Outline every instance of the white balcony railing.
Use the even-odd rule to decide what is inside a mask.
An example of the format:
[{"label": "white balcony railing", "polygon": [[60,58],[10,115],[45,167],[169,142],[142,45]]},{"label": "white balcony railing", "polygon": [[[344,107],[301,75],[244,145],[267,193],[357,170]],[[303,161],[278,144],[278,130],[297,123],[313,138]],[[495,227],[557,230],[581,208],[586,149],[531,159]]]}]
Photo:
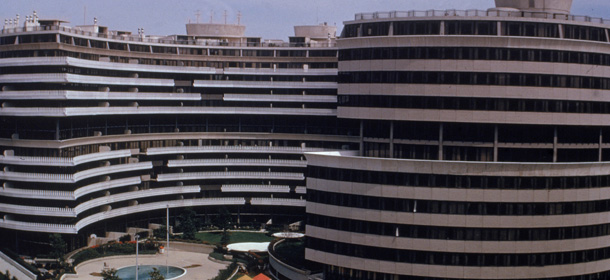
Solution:
[{"label": "white balcony railing", "polygon": [[306,200],[302,199],[296,199],[276,198],[252,198],[251,200],[251,204],[254,205],[265,205],[282,206],[286,206],[305,207],[306,205]]},{"label": "white balcony railing", "polygon": [[135,177],[131,177],[106,181],[95,183],[76,189],[73,193],[74,198],[76,199],[88,194],[99,191],[108,190],[115,188],[127,186],[132,185],[137,185],[141,183],[141,179],[140,175]]},{"label": "white balcony railing", "polygon": [[172,87],[175,85],[173,79],[162,79],[140,78],[115,77],[97,76],[62,73],[43,73],[41,74],[8,74],[0,75],[0,82],[5,83],[66,83],[110,85],[141,86],[165,86]]},{"label": "white balcony railing", "polygon": [[325,151],[321,148],[306,148],[298,147],[276,146],[182,146],[178,147],[148,148],[146,151],[146,155],[182,154],[203,153],[271,153],[294,154],[302,154],[306,152],[314,152]]},{"label": "white balcony railing", "polygon": [[101,160],[105,160],[109,159],[127,157],[131,156],[131,150],[126,149],[124,150],[120,150],[87,154],[70,158],[64,157],[43,157],[21,156],[0,156],[0,163],[6,164],[17,165],[49,166],[74,166],[85,163]]},{"label": "white balcony railing", "polygon": [[290,160],[268,159],[187,159],[185,160],[169,160],[167,166],[170,167],[180,167],[203,166],[275,166],[298,167],[306,167],[307,161],[303,160]]},{"label": "white balcony railing", "polygon": [[291,188],[287,185],[252,185],[240,184],[238,185],[222,185],[221,190],[223,192],[247,192],[268,193],[289,193]]},{"label": "white balcony railing", "polygon": [[337,89],[339,85],[335,82],[290,82],[268,81],[243,81],[221,80],[194,80],[193,85],[194,87],[207,88],[262,88],[269,89],[278,88],[301,89]]},{"label": "white balcony railing", "polygon": [[228,171],[230,172],[195,172],[177,173],[161,174],[157,175],[157,181],[161,182],[166,181],[191,180],[220,179],[257,179],[264,180],[268,179],[287,180],[305,180],[303,173],[281,172],[244,172],[240,171],[234,172]]},{"label": "white balcony railing", "polygon": [[132,101],[147,100],[162,100],[185,101],[196,101],[201,100],[201,94],[187,93],[157,92],[116,92],[94,91],[72,91],[62,90],[60,91],[0,91],[0,99],[11,100],[128,100]]},{"label": "white balcony railing", "polygon": [[291,102],[314,103],[337,103],[337,96],[333,95],[289,95],[267,94],[236,94],[228,93],[223,96],[223,101],[237,101],[260,102]]},{"label": "white balcony railing", "polygon": [[0,196],[18,198],[38,199],[49,200],[75,200],[73,193],[68,191],[59,191],[36,189],[21,189],[5,187],[0,189]]},{"label": "white balcony railing", "polygon": [[73,225],[60,224],[42,223],[36,223],[16,221],[4,219],[0,219],[0,228],[26,231],[35,232],[52,233],[71,234],[77,234],[77,228]]},{"label": "white balcony railing", "polygon": [[337,109],[301,108],[256,107],[198,107],[186,106],[182,107],[172,106],[123,106],[119,107],[76,107],[58,108],[36,107],[6,107],[0,108],[0,116],[51,117],[80,116],[109,115],[123,115],[156,114],[171,115],[180,114],[191,114],[195,115],[206,114],[241,115],[284,115],[307,116],[337,116]]},{"label": "white balcony railing", "polygon": [[18,214],[23,215],[41,216],[64,217],[76,217],[76,212],[71,208],[44,207],[32,206],[27,206],[10,204],[0,203],[0,211],[6,213]]},{"label": "white balcony railing", "polygon": [[142,163],[123,164],[94,168],[71,174],[59,174],[37,173],[30,173],[7,171],[0,172],[0,179],[6,180],[26,182],[36,182],[59,183],[73,183],[85,179],[97,176],[122,172],[148,169],[152,168],[152,162],[140,162]]}]

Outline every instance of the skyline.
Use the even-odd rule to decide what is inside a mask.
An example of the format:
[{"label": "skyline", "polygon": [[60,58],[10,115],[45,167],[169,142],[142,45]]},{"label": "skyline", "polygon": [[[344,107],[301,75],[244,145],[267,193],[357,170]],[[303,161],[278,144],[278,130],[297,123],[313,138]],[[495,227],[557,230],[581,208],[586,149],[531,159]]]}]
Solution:
[{"label": "skyline", "polygon": [[[288,37],[294,35],[293,25],[314,25],[326,22],[330,25],[337,25],[338,36],[343,28],[343,22],[353,20],[355,14],[382,11],[390,11],[463,9],[475,9],[484,10],[495,6],[493,0],[474,0],[460,1],[459,8],[455,1],[441,0],[432,2],[423,0],[396,1],[384,0],[365,1],[361,0],[351,1],[347,0],[331,1],[314,0],[306,3],[299,1],[265,0],[256,1],[234,0],[218,1],[206,0],[197,2],[191,1],[180,1],[178,6],[172,1],[153,0],[149,1],[139,0],[126,1],[112,0],[105,1],[71,0],[60,0],[51,2],[42,0],[21,1],[17,0],[1,0],[6,8],[0,11],[0,20],[15,18],[16,14],[20,15],[21,22],[35,10],[41,19],[59,19],[69,21],[68,26],[87,25],[93,24],[93,17],[98,18],[98,25],[107,26],[111,30],[130,31],[136,35],[138,28],[144,28],[147,35],[165,35],[186,34],[185,23],[197,21],[196,13],[200,13],[199,22],[209,22],[213,11],[213,23],[224,23],[224,13],[227,12],[226,23],[237,23],[237,14],[241,13],[241,24],[246,25],[246,35],[266,39],[279,39],[287,41]],[[572,6],[572,14],[610,18],[610,1],[581,1],[575,0]]]}]

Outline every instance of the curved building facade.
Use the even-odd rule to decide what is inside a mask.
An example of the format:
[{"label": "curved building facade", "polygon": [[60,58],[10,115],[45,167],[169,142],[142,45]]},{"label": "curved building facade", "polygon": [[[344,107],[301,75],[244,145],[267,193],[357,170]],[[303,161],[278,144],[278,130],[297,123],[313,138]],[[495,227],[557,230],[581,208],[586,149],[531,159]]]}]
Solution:
[{"label": "curved building facade", "polygon": [[610,276],[609,218],[610,168],[608,155],[609,142],[610,44],[607,25],[603,20],[548,12],[565,9],[566,1],[554,9],[549,1],[515,1],[537,10],[500,7],[486,11],[437,11],[358,14],[355,20],[347,22],[339,41],[338,118],[360,122],[360,150],[358,155],[342,152],[307,153],[307,259],[324,264],[325,279],[605,279]]},{"label": "curved building facade", "polygon": [[146,227],[146,223],[165,216],[165,209],[192,207],[202,214],[217,214],[220,206],[228,207],[238,223],[295,222],[303,219],[305,207],[305,152],[357,148],[357,125],[339,125],[336,117],[337,51],[334,42],[301,45],[261,42],[260,38],[222,38],[222,34],[207,38],[205,34],[168,36],[160,38],[112,31],[97,25],[72,28],[62,26],[59,21],[43,21],[33,15],[21,26],[5,26],[0,35],[0,167],[0,216],[0,226],[10,238],[14,232],[23,233],[18,240],[32,232],[72,234],[77,237],[72,245],[82,245],[89,234],[103,235],[105,230],[122,231],[128,225]]}]

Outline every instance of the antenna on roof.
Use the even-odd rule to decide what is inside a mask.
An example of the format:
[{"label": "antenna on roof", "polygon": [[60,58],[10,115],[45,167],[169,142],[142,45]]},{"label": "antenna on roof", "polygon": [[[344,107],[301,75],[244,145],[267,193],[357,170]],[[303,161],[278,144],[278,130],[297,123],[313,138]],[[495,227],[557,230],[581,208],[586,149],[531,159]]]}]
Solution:
[{"label": "antenna on roof", "polygon": [[226,26],[227,22],[227,10],[224,10],[224,23]]},{"label": "antenna on roof", "polygon": [[200,10],[197,10],[196,15],[196,23],[199,23],[200,18],[201,14]]},{"label": "antenna on roof", "polygon": [[237,19],[238,23],[236,24],[240,25],[241,18],[242,16],[241,11],[238,11]]},{"label": "antenna on roof", "polygon": [[213,23],[213,18],[214,12],[215,11],[211,10],[210,17],[210,23]]}]

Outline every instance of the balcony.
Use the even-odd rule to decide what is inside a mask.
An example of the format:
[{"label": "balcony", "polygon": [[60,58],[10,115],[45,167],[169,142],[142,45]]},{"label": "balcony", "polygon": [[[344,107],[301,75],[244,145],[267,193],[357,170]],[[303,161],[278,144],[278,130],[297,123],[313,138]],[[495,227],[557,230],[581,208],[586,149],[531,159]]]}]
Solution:
[{"label": "balcony", "polygon": [[214,153],[267,153],[290,154],[302,154],[306,152],[319,152],[325,150],[321,148],[307,148],[297,147],[275,146],[182,146],[178,147],[151,148],[147,149],[145,155],[155,155],[178,154]]},{"label": "balcony", "polygon": [[141,86],[159,86],[174,87],[174,79],[160,79],[138,78],[115,77],[99,76],[83,75],[64,73],[44,73],[42,74],[8,74],[0,75],[0,83],[67,83],[86,84],[109,85]]},{"label": "balcony", "polygon": [[115,188],[127,186],[132,185],[137,185],[141,183],[141,179],[141,176],[131,177],[101,182],[92,184],[76,189],[73,193],[74,200],[88,194],[99,191],[109,190]]},{"label": "balcony", "polygon": [[241,172],[243,171],[233,172],[195,172],[177,173],[161,174],[157,175],[157,181],[161,182],[168,181],[195,180],[218,179],[247,179],[268,180],[272,179],[279,180],[298,180],[300,181],[305,179],[303,173],[281,172]]},{"label": "balcony", "polygon": [[297,89],[337,89],[339,85],[335,82],[285,82],[263,81],[242,81],[220,80],[195,80],[193,84],[194,87],[205,88],[253,88],[274,89],[278,88]]},{"label": "balcony", "polygon": [[58,224],[44,223],[37,223],[23,222],[4,219],[0,219],[0,228],[26,231],[35,232],[49,233],[72,234],[77,234],[77,228],[73,225]]},{"label": "balcony", "polygon": [[152,162],[141,162],[143,163],[123,164],[100,167],[86,170],[72,174],[59,174],[37,173],[30,173],[6,171],[0,172],[0,179],[13,181],[30,182],[62,183],[74,183],[84,179],[90,178],[96,176],[122,172],[150,169],[152,168]]},{"label": "balcony", "polygon": [[184,93],[162,92],[116,92],[94,91],[75,91],[60,90],[56,91],[0,91],[0,99],[11,100],[131,100],[129,101],[149,100],[195,101],[201,100],[201,95],[197,93]]},{"label": "balcony", "polygon": [[24,215],[39,216],[65,217],[76,217],[77,215],[74,209],[70,208],[43,207],[33,206],[28,206],[9,204],[0,203],[0,212],[16,214]]},{"label": "balcony", "polygon": [[171,107],[149,106],[122,106],[120,107],[75,107],[61,108],[33,107],[6,107],[0,108],[0,116],[46,117],[84,116],[103,115],[130,115],[153,114],[171,115],[182,114],[198,115],[205,114],[242,115],[286,115],[309,116],[337,116],[337,109],[286,108],[258,107],[182,107],[173,106]]},{"label": "balcony", "polygon": [[192,186],[181,186],[152,189],[142,190],[123,193],[107,196],[102,197],[84,202],[75,207],[74,210],[77,214],[81,214],[83,212],[93,208],[118,202],[130,200],[136,200],[141,198],[170,195],[193,193],[198,193],[202,189],[197,185]]},{"label": "balcony", "polygon": [[58,191],[35,189],[20,189],[4,187],[5,188],[0,188],[0,196],[6,197],[21,198],[32,199],[55,200],[66,200],[68,201],[75,200],[73,193],[68,191]]},{"label": "balcony", "polygon": [[21,57],[19,58],[8,58],[0,59],[0,67],[29,66],[72,66],[84,68],[90,68],[112,70],[116,70],[142,72],[173,73],[204,74],[216,74],[216,68],[204,67],[165,66],[163,65],[151,65],[139,64],[121,63],[97,61],[67,57]]},{"label": "balcony", "polygon": [[19,156],[0,156],[0,163],[4,164],[38,166],[74,166],[90,162],[118,158],[131,157],[131,150],[125,149],[124,150],[120,150],[105,152],[94,153],[78,156],[72,158],[52,157],[41,157]]},{"label": "balcony", "polygon": [[264,159],[188,159],[186,160],[169,160],[167,166],[170,167],[180,167],[203,166],[272,166],[295,167],[300,167],[305,168],[307,163],[306,161],[298,160],[286,160]]},{"label": "balcony", "polygon": [[337,103],[337,96],[331,95],[283,95],[261,94],[234,94],[228,93],[224,94],[223,101],[239,101],[262,102],[286,102],[309,103]]},{"label": "balcony", "polygon": [[251,204],[254,205],[278,206],[306,207],[306,200],[300,199],[296,199],[276,198],[252,198],[251,200]]},{"label": "balcony", "polygon": [[245,205],[245,198],[231,198],[209,198],[195,199],[175,200],[142,204],[114,209],[104,212],[95,214],[82,219],[74,226],[77,231],[91,224],[108,219],[138,213],[169,208],[178,208],[202,206],[240,205]]},{"label": "balcony", "polygon": [[222,185],[221,190],[223,192],[228,192],[226,193],[235,192],[244,192],[248,193],[252,192],[261,193],[289,193],[291,188],[287,185],[250,185],[242,184],[240,185]]},{"label": "balcony", "polygon": [[286,75],[294,75],[317,76],[336,76],[338,73],[338,69],[319,69],[315,68],[309,69],[286,69],[256,68],[224,68],[223,73],[227,75],[262,75],[264,74],[277,76]]}]

